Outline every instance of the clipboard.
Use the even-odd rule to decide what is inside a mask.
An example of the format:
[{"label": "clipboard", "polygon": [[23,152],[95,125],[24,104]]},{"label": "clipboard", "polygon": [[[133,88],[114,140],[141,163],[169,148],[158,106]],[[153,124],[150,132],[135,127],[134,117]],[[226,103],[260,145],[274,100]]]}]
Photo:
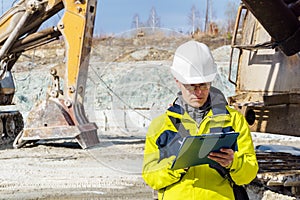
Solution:
[{"label": "clipboard", "polygon": [[207,157],[210,152],[218,152],[222,148],[230,148],[237,152],[237,138],[239,134],[238,132],[228,132],[226,133],[215,133],[205,134],[198,136],[189,136],[185,137],[178,152],[174,161],[171,167],[172,170],[185,168],[198,165],[205,164],[216,164],[216,162],[208,158]]}]

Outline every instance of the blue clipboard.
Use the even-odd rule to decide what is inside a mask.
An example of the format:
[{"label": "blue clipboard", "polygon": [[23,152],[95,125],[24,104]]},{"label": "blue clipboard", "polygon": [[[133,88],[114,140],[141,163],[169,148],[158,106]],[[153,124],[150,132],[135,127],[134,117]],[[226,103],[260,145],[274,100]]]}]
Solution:
[{"label": "blue clipboard", "polygon": [[215,164],[216,162],[212,160],[207,157],[210,152],[218,151],[222,148],[230,148],[237,152],[237,138],[239,134],[238,132],[230,132],[226,133],[219,133],[203,134],[199,136],[189,136],[185,137],[174,161],[171,167],[172,170],[185,168],[198,165],[205,164]]}]

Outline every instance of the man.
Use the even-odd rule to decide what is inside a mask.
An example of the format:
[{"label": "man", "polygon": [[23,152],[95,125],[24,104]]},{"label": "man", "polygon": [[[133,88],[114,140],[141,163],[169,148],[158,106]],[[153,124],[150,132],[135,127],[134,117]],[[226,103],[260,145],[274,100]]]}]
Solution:
[{"label": "man", "polygon": [[175,200],[212,199],[216,200],[229,199],[234,199],[234,195],[232,187],[228,179],[222,177],[217,171],[207,164],[199,165],[183,169],[171,170],[170,168],[175,158],[176,147],[178,149],[179,145],[175,145],[174,139],[182,137],[183,131],[187,135],[191,135],[212,134],[218,132],[239,132],[239,136],[237,140],[238,150],[234,152],[232,149],[223,148],[218,152],[210,152],[209,158],[215,161],[226,170],[228,170],[234,182],[238,185],[242,185],[250,183],[256,176],[258,169],[258,165],[249,128],[245,118],[237,111],[229,107],[224,96],[221,91],[211,85],[217,73],[217,67],[209,49],[205,44],[194,41],[189,41],[178,48],[175,53],[171,71],[174,77],[179,90],[178,97],[170,108],[166,112],[152,121],[148,130],[145,144],[143,170],[143,178],[148,185],[158,192],[159,199],[168,200]]}]

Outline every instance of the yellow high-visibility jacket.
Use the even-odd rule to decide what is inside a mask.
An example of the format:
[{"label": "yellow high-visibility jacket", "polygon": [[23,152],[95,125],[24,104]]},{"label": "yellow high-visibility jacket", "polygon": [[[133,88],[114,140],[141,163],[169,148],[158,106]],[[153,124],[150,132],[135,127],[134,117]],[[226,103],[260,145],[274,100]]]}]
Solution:
[{"label": "yellow high-visibility jacket", "polygon": [[226,113],[214,115],[212,110],[210,110],[199,125],[178,105],[175,104],[171,107],[162,115],[154,119],[150,125],[146,137],[142,177],[147,184],[155,190],[158,190],[158,195],[160,200],[194,200],[204,199],[223,200],[234,199],[232,187],[229,181],[221,176],[215,169],[210,168],[208,164],[201,165],[190,167],[187,171],[183,169],[171,170],[170,168],[175,156],[171,156],[166,158],[161,159],[161,155],[160,148],[162,141],[168,141],[176,134],[178,134],[173,122],[170,120],[170,116],[179,119],[186,130],[189,130],[190,135],[198,135],[210,133],[215,129],[222,128],[225,133],[227,129],[240,133],[237,141],[238,149],[234,154],[234,161],[228,169],[233,180],[238,185],[243,185],[248,184],[256,177],[258,170],[258,165],[252,140],[248,124],[242,114],[226,105]]}]

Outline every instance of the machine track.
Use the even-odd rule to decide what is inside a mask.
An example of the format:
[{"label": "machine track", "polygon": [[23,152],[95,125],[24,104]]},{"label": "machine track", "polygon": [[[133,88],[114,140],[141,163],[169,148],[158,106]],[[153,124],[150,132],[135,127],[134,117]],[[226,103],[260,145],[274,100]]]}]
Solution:
[{"label": "machine track", "polygon": [[293,155],[289,153],[279,152],[263,152],[257,151],[256,154],[259,166],[259,172],[256,179],[251,184],[258,185],[274,192],[282,194],[296,197],[298,200],[300,197],[300,155]]},{"label": "machine track", "polygon": [[0,132],[1,136],[0,141],[0,149],[4,149],[11,148],[13,147],[13,143],[18,134],[22,131],[24,127],[24,123],[22,115],[19,111],[1,111],[0,114]]}]

